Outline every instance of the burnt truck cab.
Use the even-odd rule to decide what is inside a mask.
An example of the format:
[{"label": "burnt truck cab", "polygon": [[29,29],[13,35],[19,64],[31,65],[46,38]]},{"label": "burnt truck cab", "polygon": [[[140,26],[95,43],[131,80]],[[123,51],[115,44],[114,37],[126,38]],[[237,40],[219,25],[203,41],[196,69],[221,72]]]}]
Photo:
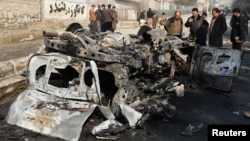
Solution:
[{"label": "burnt truck cab", "polygon": [[[67,140],[79,140],[83,126],[94,112],[98,109],[106,120],[92,129],[91,133],[97,137],[101,136],[104,138],[113,133],[116,129],[120,131],[140,125],[148,118],[148,115],[158,113],[165,118],[171,118],[175,116],[175,107],[168,102],[169,96],[173,93],[180,97],[184,95],[184,85],[174,79],[175,63],[171,56],[178,57],[186,61],[187,55],[182,55],[179,49],[184,47],[185,42],[175,37],[164,37],[168,39],[159,42],[158,38],[154,40],[154,48],[143,44],[131,43],[131,37],[117,33],[104,33],[100,34],[100,40],[94,39],[87,35],[85,30],[81,29],[78,30],[74,29],[74,33],[66,31],[61,33],[55,32],[44,32],[44,45],[37,53],[29,55],[26,71],[26,77],[28,88],[20,94],[11,106],[6,117],[7,122],[42,134]],[[120,121],[121,116],[124,120]],[[161,48],[158,47],[160,42]]]}]

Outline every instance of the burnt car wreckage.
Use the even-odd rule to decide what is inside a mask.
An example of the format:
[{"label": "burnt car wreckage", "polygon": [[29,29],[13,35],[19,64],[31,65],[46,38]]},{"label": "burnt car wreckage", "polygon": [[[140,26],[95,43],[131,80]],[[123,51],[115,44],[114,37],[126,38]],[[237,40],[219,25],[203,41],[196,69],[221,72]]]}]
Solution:
[{"label": "burnt car wreckage", "polygon": [[[38,53],[30,55],[26,71],[26,77],[28,88],[22,92],[11,106],[6,117],[7,122],[46,135],[60,138],[66,140],[79,140],[82,128],[96,109],[106,118],[102,122],[91,129],[92,134],[101,139],[113,137],[128,128],[133,128],[142,125],[151,115],[158,114],[167,119],[175,117],[175,106],[170,104],[168,100],[174,96],[180,97],[184,96],[184,84],[175,79],[175,75],[176,71],[183,69],[189,73],[190,78],[201,80],[213,87],[222,90],[228,91],[232,86],[233,80],[237,76],[239,68],[241,52],[229,49],[222,49],[207,47],[199,47],[190,39],[183,40],[174,36],[167,36],[163,30],[151,30],[147,33],[151,35],[151,42],[144,43],[142,38],[132,35],[123,35],[119,33],[115,33],[107,32],[92,36],[78,24],[74,23],[68,27],[66,31],[61,33],[44,31],[44,45]],[[222,80],[224,87],[218,85]],[[218,80],[217,84],[210,83]]]}]

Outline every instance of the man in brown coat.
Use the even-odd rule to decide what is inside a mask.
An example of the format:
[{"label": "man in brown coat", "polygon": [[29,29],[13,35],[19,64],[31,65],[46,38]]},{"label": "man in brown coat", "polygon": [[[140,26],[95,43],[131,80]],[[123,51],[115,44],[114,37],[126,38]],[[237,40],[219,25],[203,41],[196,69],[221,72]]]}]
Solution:
[{"label": "man in brown coat", "polygon": [[106,30],[112,31],[112,23],[113,19],[115,19],[113,16],[113,10],[111,8],[111,3],[110,5],[109,3],[108,8],[105,13],[104,18],[105,16],[105,22]]},{"label": "man in brown coat", "polygon": [[97,28],[96,17],[94,9],[95,11],[95,5],[92,5],[91,9],[89,11],[89,17],[90,25],[89,23],[90,32],[91,34],[95,34],[97,32]]}]

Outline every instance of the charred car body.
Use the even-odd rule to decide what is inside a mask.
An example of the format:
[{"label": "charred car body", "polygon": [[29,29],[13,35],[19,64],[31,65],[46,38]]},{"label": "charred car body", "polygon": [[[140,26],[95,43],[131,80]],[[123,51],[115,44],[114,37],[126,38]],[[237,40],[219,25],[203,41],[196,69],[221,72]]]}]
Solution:
[{"label": "charred car body", "polygon": [[[43,48],[38,53],[30,55],[27,67],[26,73],[28,89],[21,93],[20,95],[12,105],[6,118],[8,123],[17,125],[27,129],[47,135],[61,138],[67,140],[79,140],[82,127],[88,119],[94,112],[97,108],[107,120],[93,127],[91,133],[99,138],[104,138],[120,132],[125,129],[140,126],[153,114],[160,114],[164,118],[173,118],[175,115],[175,106],[171,105],[168,100],[174,94],[179,97],[184,96],[184,85],[175,79],[175,72],[183,68],[184,64],[191,66],[184,69],[192,75],[198,73],[208,76],[206,62],[202,62],[206,59],[206,54],[194,44],[192,40],[183,40],[173,36],[166,36],[164,30],[152,30],[147,33],[153,38],[150,43],[142,44],[141,39],[133,35],[125,35],[109,32],[101,33],[93,39],[89,36],[87,31],[81,28],[76,29],[68,28],[68,30],[62,33],[52,32],[44,32],[45,39]],[[227,72],[228,76],[236,76],[239,68],[238,53],[228,51],[227,56],[232,55],[233,59],[227,59]],[[188,50],[186,54],[182,53]],[[213,51],[209,52],[213,55]],[[200,60],[198,64],[196,60]]]}]

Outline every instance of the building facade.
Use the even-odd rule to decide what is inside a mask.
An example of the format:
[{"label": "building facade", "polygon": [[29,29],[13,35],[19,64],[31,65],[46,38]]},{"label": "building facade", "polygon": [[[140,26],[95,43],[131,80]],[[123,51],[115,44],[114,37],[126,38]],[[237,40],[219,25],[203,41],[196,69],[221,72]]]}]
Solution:
[{"label": "building facade", "polygon": [[125,21],[136,21],[138,14],[141,9],[146,10],[151,7],[153,10],[157,10],[158,15],[159,13],[165,10],[172,10],[172,11],[176,9],[176,7],[173,3],[174,0],[4,0],[0,0],[0,28],[11,29],[25,29],[28,25],[36,23],[47,24],[49,25],[51,21],[56,22],[61,21],[63,24],[66,20],[68,23],[73,22],[77,22],[84,23],[88,22],[88,12],[92,4],[99,5],[103,4],[107,5],[110,4],[116,6],[118,14],[118,20]]}]

